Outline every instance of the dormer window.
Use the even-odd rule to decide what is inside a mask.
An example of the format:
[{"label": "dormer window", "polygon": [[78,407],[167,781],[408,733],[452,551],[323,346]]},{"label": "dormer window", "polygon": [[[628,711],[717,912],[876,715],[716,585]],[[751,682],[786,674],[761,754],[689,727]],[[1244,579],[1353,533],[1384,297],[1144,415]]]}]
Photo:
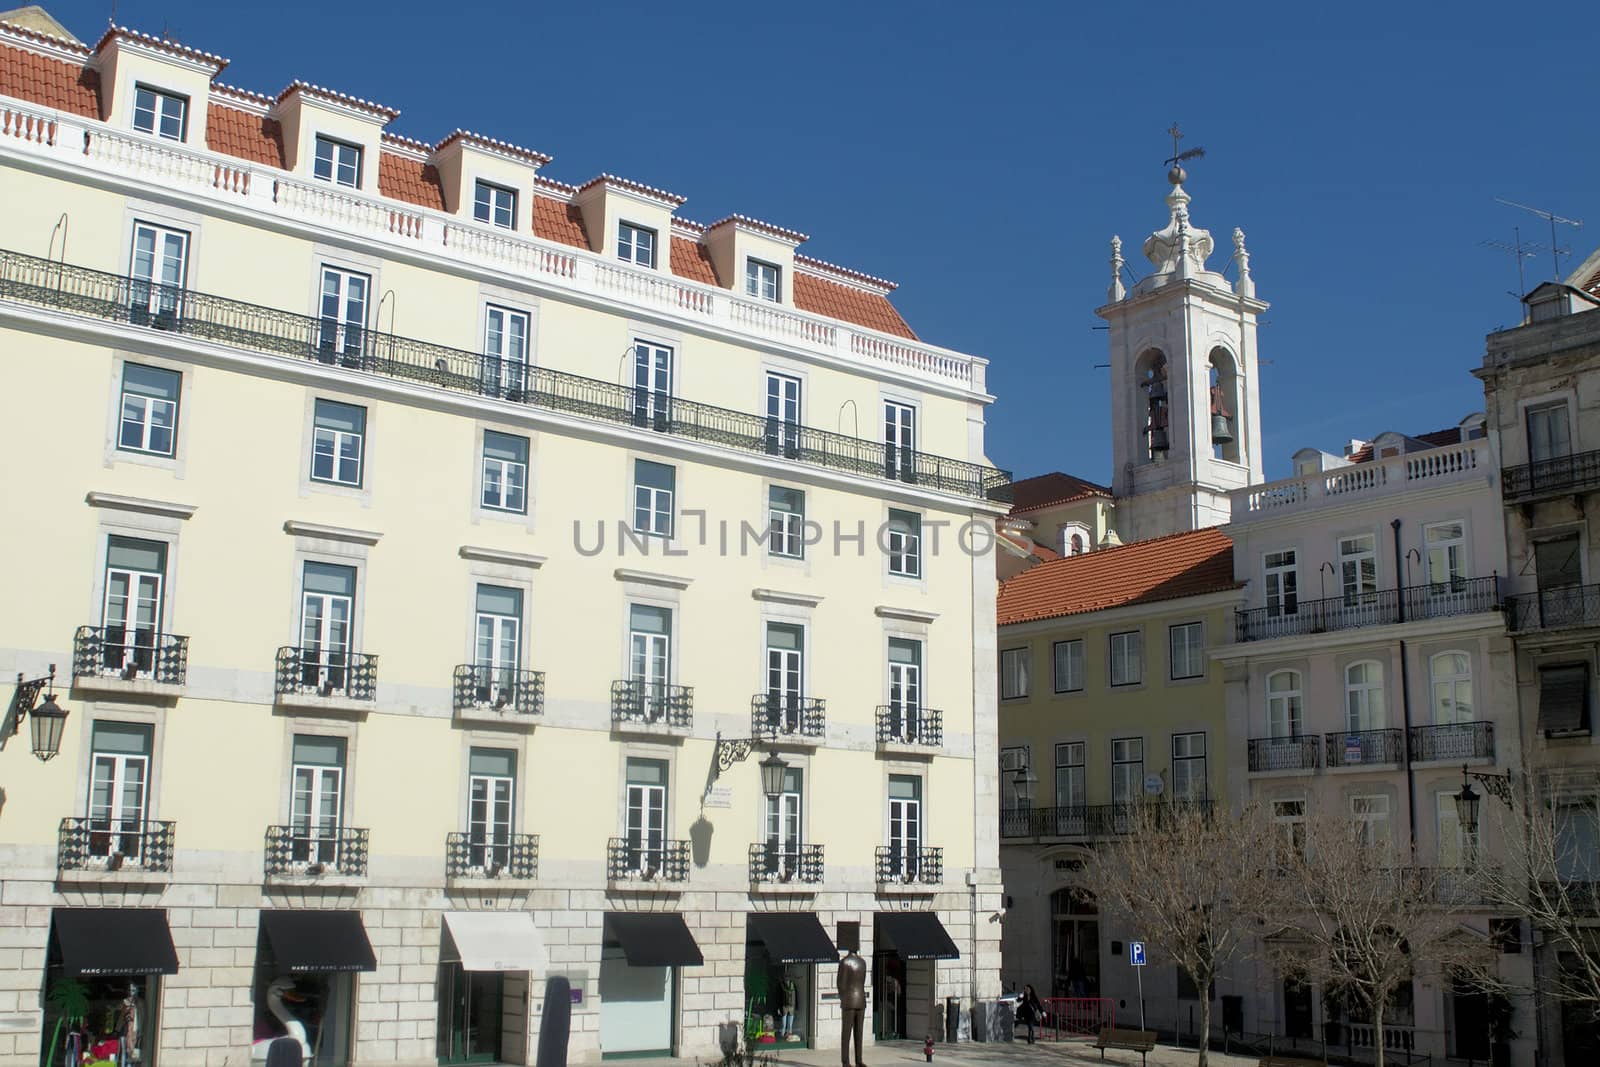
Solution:
[{"label": "dormer window", "polygon": [[187,98],[141,85],[137,85],[135,93],[135,105],[133,123],[135,130],[175,141],[182,141],[185,135],[188,104]]},{"label": "dormer window", "polygon": [[476,184],[474,207],[474,216],[476,220],[501,228],[514,229],[515,225],[517,195],[515,191],[501,187],[479,180]]},{"label": "dormer window", "polygon": [[620,222],[618,236],[618,256],[620,260],[652,269],[656,267],[656,231],[631,224],[627,222]]},{"label": "dormer window", "polygon": [[746,276],[746,290],[748,294],[757,298],[773,302],[780,301],[780,270],[778,266],[753,259],[747,259]]},{"label": "dormer window", "polygon": [[314,178],[320,180],[352,188],[358,188],[361,180],[362,150],[359,146],[349,144],[319,135],[315,140]]}]

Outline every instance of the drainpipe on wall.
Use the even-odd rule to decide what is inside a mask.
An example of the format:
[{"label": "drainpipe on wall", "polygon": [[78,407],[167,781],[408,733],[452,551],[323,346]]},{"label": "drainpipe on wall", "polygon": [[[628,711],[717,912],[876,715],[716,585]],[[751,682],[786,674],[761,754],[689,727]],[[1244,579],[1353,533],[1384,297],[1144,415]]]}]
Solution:
[{"label": "drainpipe on wall", "polygon": [[[1403,722],[1402,753],[1405,763],[1408,798],[1408,837],[1410,853],[1415,860],[1416,838],[1416,785],[1410,750],[1411,728],[1411,716],[1409,686],[1409,668],[1406,642],[1402,638],[1398,643],[1400,663],[1400,691]],[[1398,618],[1401,623],[1405,621],[1404,587],[1402,581],[1404,559],[1401,549],[1401,520],[1397,518],[1391,521],[1395,557]]]}]

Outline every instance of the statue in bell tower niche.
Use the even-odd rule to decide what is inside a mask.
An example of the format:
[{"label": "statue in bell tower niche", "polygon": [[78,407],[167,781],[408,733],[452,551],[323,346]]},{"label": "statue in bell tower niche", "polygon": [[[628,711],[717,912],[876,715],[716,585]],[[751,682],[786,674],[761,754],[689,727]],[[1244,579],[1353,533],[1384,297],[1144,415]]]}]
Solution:
[{"label": "statue in bell tower niche", "polygon": [[844,1067],[852,1067],[850,1056],[850,1044],[853,1037],[855,1058],[853,1067],[865,1067],[862,1052],[863,1032],[866,1003],[866,964],[852,946],[839,964],[836,981],[841,1010],[841,1062]]}]

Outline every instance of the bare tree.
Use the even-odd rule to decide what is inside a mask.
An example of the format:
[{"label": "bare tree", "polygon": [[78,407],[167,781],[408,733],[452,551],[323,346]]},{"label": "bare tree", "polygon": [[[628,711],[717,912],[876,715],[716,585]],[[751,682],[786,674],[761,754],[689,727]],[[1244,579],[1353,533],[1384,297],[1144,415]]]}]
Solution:
[{"label": "bare tree", "polygon": [[1484,902],[1483,876],[1475,861],[1451,868],[1414,866],[1385,841],[1372,839],[1359,824],[1340,816],[1322,815],[1306,823],[1303,841],[1281,842],[1276,850],[1277,900],[1270,910],[1284,921],[1266,940],[1269,955],[1284,973],[1321,982],[1326,992],[1365,1012],[1371,1020],[1376,1067],[1385,1063],[1385,1013],[1396,992],[1414,979],[1444,982],[1471,980],[1487,990],[1495,987],[1493,948],[1487,933],[1467,928],[1460,913],[1463,908]]},{"label": "bare tree", "polygon": [[1117,812],[1127,831],[1111,844],[1096,848],[1082,870],[1082,885],[1103,912],[1118,916],[1140,931],[1155,958],[1167,957],[1183,969],[1201,992],[1199,1067],[1207,1065],[1213,981],[1226,966],[1247,956],[1272,889],[1261,861],[1269,840],[1264,823],[1252,809],[1240,817],[1182,801],[1171,804],[1132,805]]},{"label": "bare tree", "polygon": [[1600,833],[1600,770],[1548,770],[1530,775],[1530,787],[1518,809],[1498,805],[1496,823],[1503,841],[1505,865],[1486,880],[1485,893],[1499,910],[1528,921],[1557,959],[1554,971],[1539,975],[1538,991],[1600,1017],[1600,889],[1600,860],[1595,843]]}]

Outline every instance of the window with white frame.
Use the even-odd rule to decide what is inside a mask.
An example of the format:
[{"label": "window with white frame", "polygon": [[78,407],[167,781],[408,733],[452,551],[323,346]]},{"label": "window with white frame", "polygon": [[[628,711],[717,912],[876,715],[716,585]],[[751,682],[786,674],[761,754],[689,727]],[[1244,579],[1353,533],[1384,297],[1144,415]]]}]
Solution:
[{"label": "window with white frame", "polygon": [[914,879],[920,866],[923,818],[921,809],[922,797],[922,779],[914,775],[889,775],[888,804],[889,809],[888,842],[890,850],[888,874],[908,880]]},{"label": "window with white frame", "polygon": [[1111,745],[1112,797],[1114,804],[1127,805],[1138,802],[1143,792],[1144,763],[1142,738],[1113,738]]},{"label": "window with white frame", "polygon": [[130,319],[135,325],[151,325],[165,327],[176,318],[186,277],[186,259],[189,246],[189,233],[143,221],[135,221],[131,251],[129,297]]},{"label": "window with white frame", "polygon": [[516,800],[516,754],[513,750],[473,746],[469,752],[468,821],[469,866],[482,870],[502,870],[509,866]]},{"label": "window with white frame", "polygon": [[482,506],[487,509],[523,514],[527,511],[526,491],[529,456],[529,438],[486,430],[483,439],[482,468]]},{"label": "window with white frame", "polygon": [[1432,720],[1435,725],[1463,724],[1475,721],[1470,657],[1465,651],[1451,650],[1430,657],[1430,679],[1432,694]]},{"label": "window with white frame", "polygon": [[922,725],[921,701],[922,689],[922,642],[904,638],[889,638],[888,643],[887,671],[888,675],[888,739],[909,743],[917,741]]},{"label": "window with white frame", "polygon": [[800,446],[801,395],[800,378],[769,371],[766,376],[767,382],[765,438],[768,453],[795,457]]},{"label": "window with white frame", "polygon": [[1459,519],[1426,525],[1423,530],[1426,553],[1427,577],[1431,593],[1459,592],[1464,586],[1466,575],[1465,540],[1465,523]]},{"label": "window with white frame", "polygon": [[1271,816],[1278,839],[1278,846],[1282,851],[1279,857],[1280,864],[1304,854],[1307,829],[1307,805],[1303,798],[1276,799],[1271,802]]},{"label": "window with white frame", "polygon": [[619,221],[618,230],[618,259],[652,269],[656,266],[657,234],[654,230],[638,226],[625,221]]},{"label": "window with white frame", "polygon": [[634,486],[634,528],[637,532],[671,538],[673,533],[674,517],[675,468],[669,465],[638,459],[635,463]]},{"label": "window with white frame", "polygon": [[665,431],[670,428],[673,379],[673,351],[670,347],[641,340],[634,340],[634,383],[633,414],[635,424]]},{"label": "window with white frame", "polygon": [[343,791],[346,761],[346,741],[339,737],[296,734],[293,739],[291,808],[290,813],[291,858],[294,862],[338,865],[343,813]]},{"label": "window with white frame", "polygon": [[1084,639],[1080,638],[1053,642],[1053,687],[1055,692],[1060,693],[1081,691],[1084,687]]},{"label": "window with white frame", "polygon": [[324,264],[322,269],[319,317],[318,354],[323,361],[331,362],[335,356],[342,356],[348,366],[350,360],[359,360],[365,349],[367,327],[366,318],[371,282],[367,275]]},{"label": "window with white frame", "polygon": [[136,130],[163,138],[181,142],[185,136],[188,106],[188,99],[182,96],[143,85],[137,85],[135,89],[135,101],[133,125]]},{"label": "window with white frame", "polygon": [[475,220],[500,228],[514,229],[517,210],[517,192],[482,180],[477,180],[475,184],[474,215]]},{"label": "window with white frame", "polygon": [[1169,637],[1170,676],[1174,680],[1201,678],[1205,672],[1205,662],[1202,624],[1197,621],[1169,626]]},{"label": "window with white frame", "polygon": [[672,665],[671,631],[672,627],[672,611],[664,607],[635,604],[629,607],[629,680],[638,690],[638,711],[649,722],[661,717],[666,712]]},{"label": "window with white frame", "polygon": [[1296,552],[1292,548],[1280,551],[1266,553],[1264,557],[1264,583],[1265,606],[1269,617],[1290,616],[1297,614],[1298,605]]},{"label": "window with white frame", "polygon": [[770,555],[794,559],[804,559],[805,494],[803,490],[774,485],[769,487],[769,538],[768,551]]},{"label": "window with white frame", "polygon": [[1346,729],[1352,732],[1359,732],[1384,729],[1386,725],[1386,710],[1382,664],[1377,661],[1362,661],[1348,665],[1345,672]]},{"label": "window with white frame", "polygon": [[1142,680],[1142,631],[1129,631],[1111,634],[1108,639],[1110,664],[1110,683],[1113,687],[1139,684]]},{"label": "window with white frame", "polygon": [[884,401],[884,432],[886,477],[911,482],[915,477],[916,419],[916,409],[911,405],[890,401]]},{"label": "window with white frame", "polygon": [[484,356],[482,374],[485,395],[520,401],[526,400],[530,323],[530,316],[525,312],[491,304],[486,307],[485,320]]},{"label": "window with white frame", "polygon": [[362,486],[366,408],[317,398],[314,405],[313,449],[310,478],[315,481],[357,487]]},{"label": "window with white frame", "polygon": [[476,588],[475,615],[474,695],[476,703],[501,708],[513,705],[520,680],[519,674],[523,619],[523,594],[521,589],[480,583]]},{"label": "window with white frame", "polygon": [[319,135],[315,137],[313,174],[316,179],[351,188],[357,188],[361,185],[362,162],[362,147]]},{"label": "window with white frame", "polygon": [[1338,545],[1342,591],[1347,603],[1366,600],[1377,593],[1376,540],[1373,534],[1362,534],[1338,539]]},{"label": "window with white frame", "polygon": [[802,727],[802,708],[804,681],[804,628],[798,625],[769,622],[766,627],[765,647],[766,709],[769,724],[775,734],[795,735]]},{"label": "window with white frame", "polygon": [[1172,796],[1175,801],[1192,801],[1203,800],[1207,795],[1208,786],[1207,773],[1207,741],[1205,732],[1174,733],[1171,739],[1172,777]]},{"label": "window with white frame", "polygon": [[1031,658],[1029,649],[1025,647],[1002,650],[1000,663],[1001,683],[1001,699],[1015,699],[1028,697],[1030,690]]},{"label": "window with white frame", "polygon": [[1534,463],[1571,455],[1572,446],[1567,405],[1563,400],[1528,408],[1526,415],[1526,422],[1530,461]]},{"label": "window with white frame", "polygon": [[780,301],[780,270],[778,266],[751,258],[746,260],[746,294],[763,300],[775,302]]},{"label": "window with white frame", "polygon": [[628,758],[626,766],[625,821],[624,836],[628,869],[641,874],[653,874],[663,869],[665,862],[665,820],[668,777],[668,763],[663,760]]},{"label": "window with white frame", "polygon": [[1086,788],[1085,772],[1086,752],[1086,743],[1081,741],[1058,743],[1055,747],[1055,803],[1058,808],[1080,808],[1085,804]]},{"label": "window with white frame", "polygon": [[907,577],[919,577],[922,573],[920,544],[921,517],[918,513],[891,509],[888,514],[887,541],[889,574]]},{"label": "window with white frame", "polygon": [[1387,849],[1390,842],[1390,800],[1387,794],[1362,794],[1349,797],[1350,814],[1361,840],[1368,848]]},{"label": "window with white frame", "polygon": [[786,881],[798,871],[803,837],[802,817],[803,807],[803,773],[801,767],[789,766],[783,773],[780,791],[766,799],[765,837],[767,870],[781,881]]},{"label": "window with white frame", "polygon": [[105,673],[119,674],[131,669],[137,674],[149,674],[155,667],[166,584],[168,546],[165,542],[110,535],[107,543],[100,667]]},{"label": "window with white frame", "polygon": [[182,376],[179,372],[131,363],[124,363],[117,448],[124,451],[139,452],[169,457],[174,454]]},{"label": "window with white frame", "polygon": [[92,724],[90,785],[88,801],[89,853],[97,857],[123,856],[124,861],[137,865],[142,857],[148,810],[153,739],[153,727],[147,724],[97,720]]},{"label": "window with white frame", "polygon": [[301,668],[300,685],[330,696],[345,691],[349,683],[357,573],[354,567],[308,560],[304,565],[302,580],[301,641],[299,656]]},{"label": "window with white frame", "polygon": [[1292,670],[1282,670],[1271,673],[1267,679],[1267,722],[1269,736],[1277,740],[1301,737],[1303,725],[1301,679],[1300,672]]}]

